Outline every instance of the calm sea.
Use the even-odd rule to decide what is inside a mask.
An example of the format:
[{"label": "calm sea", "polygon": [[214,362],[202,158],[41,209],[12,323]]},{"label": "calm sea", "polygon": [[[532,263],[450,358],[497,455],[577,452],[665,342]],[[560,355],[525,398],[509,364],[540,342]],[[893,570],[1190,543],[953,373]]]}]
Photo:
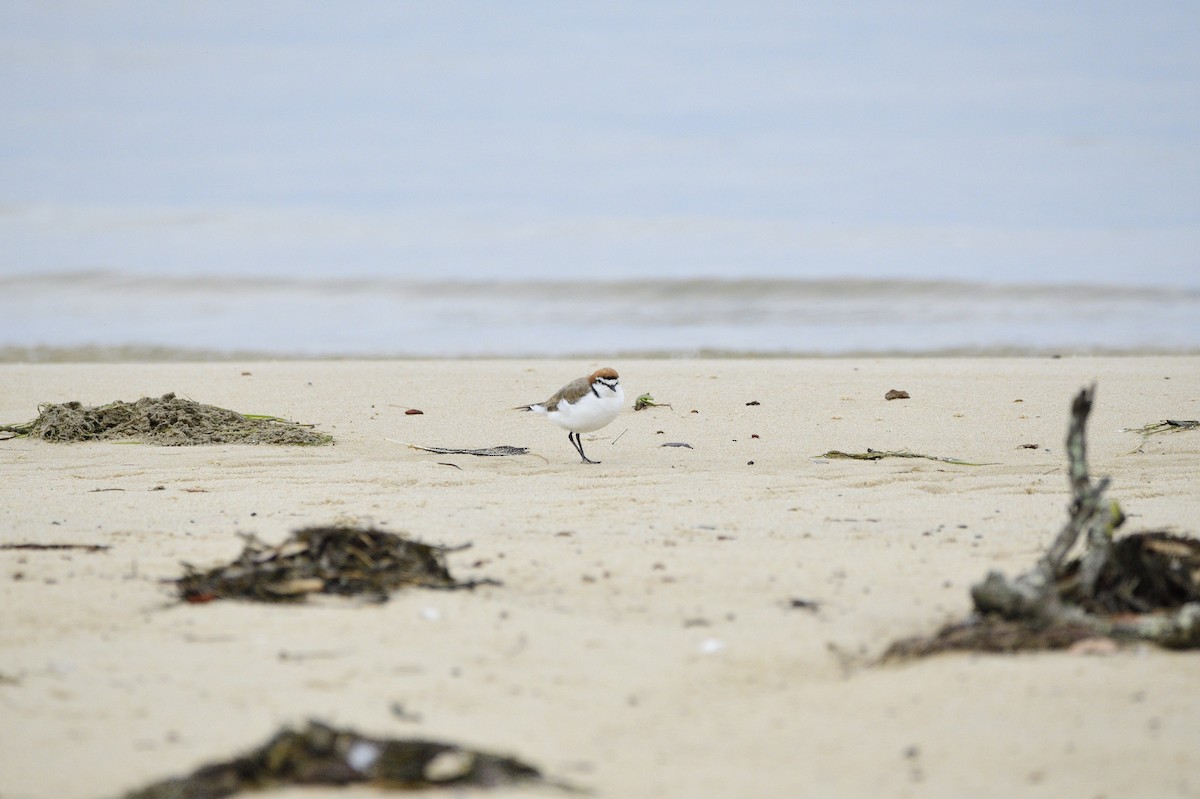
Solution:
[{"label": "calm sea", "polygon": [[414,356],[733,353],[756,354],[1200,351],[1200,3],[948,2],[822,4],[748,0],[724,3],[398,2],[23,2],[0,5],[0,358],[251,352],[270,355]]},{"label": "calm sea", "polygon": [[157,357],[183,357],[188,350],[292,356],[560,356],[592,354],[701,355],[825,355],[871,353],[1200,352],[1200,289],[989,285],[943,281],[738,279],[471,282],[339,278],[311,279],[215,277],[161,278],[94,272],[0,281],[7,311],[0,323],[0,340],[37,343],[63,352],[11,349],[7,357],[113,357],[154,347],[167,349]]}]

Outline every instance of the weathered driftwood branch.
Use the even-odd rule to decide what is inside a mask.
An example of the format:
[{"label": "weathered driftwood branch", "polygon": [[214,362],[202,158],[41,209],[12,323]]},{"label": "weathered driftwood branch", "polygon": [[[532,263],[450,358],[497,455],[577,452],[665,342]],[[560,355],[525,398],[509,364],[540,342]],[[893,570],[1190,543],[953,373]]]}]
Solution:
[{"label": "weathered driftwood branch", "polygon": [[[952,651],[1009,652],[1065,648],[1091,637],[1104,637],[1117,641],[1143,641],[1174,649],[1200,649],[1200,540],[1163,531],[1136,532],[1114,539],[1114,533],[1126,520],[1117,503],[1106,500],[1107,478],[1093,482],[1087,469],[1086,424],[1093,402],[1094,386],[1081,391],[1073,401],[1066,443],[1072,497],[1067,522],[1031,570],[1011,580],[994,570],[971,589],[976,611],[964,620],[946,625],[934,635],[894,641],[882,657],[883,662]],[[1068,557],[1083,538],[1083,553],[1077,558]]]},{"label": "weathered driftwood branch", "polygon": [[[1103,508],[1103,494],[1108,485],[1107,477],[1093,484],[1089,475],[1086,456],[1086,423],[1093,404],[1094,390],[1094,386],[1081,391],[1073,401],[1066,443],[1072,498],[1069,519],[1047,551],[1032,570],[1010,581],[998,572],[990,572],[983,582],[972,588],[972,596],[977,610],[982,613],[998,613],[1007,618],[1057,617],[1062,612],[1055,584],[1063,573],[1067,557],[1083,532],[1088,531],[1089,544],[1106,537],[1111,541],[1111,530],[1120,522],[1111,515],[1112,511]],[[1105,549],[1102,545],[1088,570],[1103,568]]]},{"label": "weathered driftwood branch", "polygon": [[[971,589],[976,612],[1045,625],[1069,625],[1085,628],[1096,634],[1121,639],[1140,639],[1175,648],[1200,646],[1200,602],[1186,600],[1175,608],[1150,607],[1145,613],[1107,615],[1093,611],[1111,601],[1115,583],[1117,592],[1132,593],[1132,588],[1122,588],[1120,583],[1136,584],[1141,576],[1130,572],[1130,565],[1117,555],[1112,535],[1126,520],[1118,504],[1103,497],[1110,481],[1106,478],[1093,482],[1087,466],[1086,423],[1092,407],[1095,386],[1082,390],[1073,401],[1066,443],[1072,499],[1069,519],[1038,563],[1030,571],[1011,580],[994,571]],[[1177,563],[1193,557],[1194,541],[1175,539]],[[1086,547],[1080,559],[1068,561],[1068,556],[1082,536]],[[1165,534],[1143,534],[1144,541]],[[1102,588],[1109,596],[1101,597]]]}]

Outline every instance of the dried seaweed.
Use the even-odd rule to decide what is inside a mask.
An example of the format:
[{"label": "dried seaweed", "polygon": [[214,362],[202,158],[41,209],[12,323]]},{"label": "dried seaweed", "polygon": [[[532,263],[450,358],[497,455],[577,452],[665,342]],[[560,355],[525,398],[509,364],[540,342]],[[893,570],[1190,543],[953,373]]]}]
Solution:
[{"label": "dried seaweed", "polygon": [[1,429],[49,442],[132,441],[169,446],[216,444],[321,445],[332,443],[332,437],[314,430],[311,425],[302,425],[273,416],[241,414],[231,410],[203,404],[168,393],[159,398],[144,397],[132,403],[117,401],[102,406],[86,407],[78,402],[40,405],[37,419],[25,424],[5,426]]},{"label": "dried seaweed", "polygon": [[[1002,651],[1063,648],[1086,638],[1103,637],[1118,642],[1143,641],[1174,649],[1200,648],[1200,540],[1155,530],[1113,538],[1126,519],[1117,503],[1105,499],[1109,479],[1091,480],[1086,459],[1086,423],[1094,401],[1094,387],[1082,390],[1073,401],[1066,443],[1072,499],[1068,521],[1033,568],[1013,579],[992,571],[970,590],[976,611],[966,621],[950,624],[929,639],[909,639],[892,644],[883,657],[884,661],[951,650]],[[1081,555],[1068,560],[1068,555],[1082,537],[1085,546]]]},{"label": "dried seaweed", "polygon": [[487,457],[497,457],[529,454],[528,448],[505,445],[501,445],[487,448],[469,449],[422,446],[410,443],[406,445],[413,449],[437,454],[468,455]]},{"label": "dried seaweed", "polygon": [[56,544],[34,543],[7,543],[0,545],[0,550],[54,551],[72,550],[90,553],[107,551],[110,547],[106,545],[98,544]]},{"label": "dried seaweed", "polygon": [[450,574],[445,564],[446,548],[415,542],[385,531],[342,526],[305,527],[293,532],[290,538],[277,546],[270,546],[251,535],[245,536],[246,546],[240,556],[230,564],[201,571],[184,562],[185,575],[173,581],[182,600],[194,603],[223,599],[237,599],[268,602],[302,602],[312,593],[362,597],[381,602],[386,601],[391,592],[409,586],[442,589],[469,589],[485,584],[499,584],[492,580],[458,582]]},{"label": "dried seaweed", "polygon": [[1200,421],[1194,420],[1172,420],[1168,419],[1155,423],[1151,423],[1138,428],[1124,428],[1119,432],[1131,432],[1138,433],[1141,437],[1141,443],[1130,454],[1141,452],[1145,445],[1152,436],[1169,433],[1176,433],[1200,429]]},{"label": "dried seaweed", "polygon": [[1194,420],[1168,420],[1147,424],[1140,428],[1123,428],[1120,432],[1137,432],[1145,438],[1156,434],[1171,433],[1200,429],[1200,421]]},{"label": "dried seaweed", "polygon": [[515,783],[540,783],[565,788],[570,787],[546,781],[537,768],[512,757],[482,752],[439,741],[369,737],[352,730],[335,728],[313,720],[302,730],[283,729],[262,746],[234,758],[200,767],[187,776],[169,779],[123,794],[122,799],[219,799],[244,792],[276,789],[287,786],[342,786],[362,783],[383,790],[420,790],[436,788],[472,786],[489,787]]},{"label": "dried seaweed", "polygon": [[869,448],[863,453],[849,453],[837,450],[832,450],[815,457],[831,459],[847,459],[877,461],[886,458],[906,458],[923,459],[957,465],[970,466],[996,465],[991,463],[973,463],[950,457],[934,456],[914,453],[907,450],[895,451],[880,451]]},{"label": "dried seaweed", "polygon": [[670,404],[657,402],[649,393],[645,393],[636,398],[633,408],[634,411],[639,411],[653,407],[672,407]]},{"label": "dried seaweed", "polygon": [[955,651],[1007,654],[1026,651],[1037,651],[1066,649],[1080,641],[1095,637],[1095,633],[1085,624],[1032,624],[1025,621],[1006,619],[998,615],[976,616],[946,625],[931,637],[921,636],[899,640],[890,646],[882,659],[886,661],[899,660]]},{"label": "dried seaweed", "polygon": [[1150,613],[1160,609],[1178,608],[1188,603],[1200,603],[1200,540],[1184,537],[1161,531],[1131,534],[1115,540],[1089,587],[1084,570],[1085,561],[1081,559],[1071,561],[1058,577],[1057,590],[1062,598],[1096,614]]}]

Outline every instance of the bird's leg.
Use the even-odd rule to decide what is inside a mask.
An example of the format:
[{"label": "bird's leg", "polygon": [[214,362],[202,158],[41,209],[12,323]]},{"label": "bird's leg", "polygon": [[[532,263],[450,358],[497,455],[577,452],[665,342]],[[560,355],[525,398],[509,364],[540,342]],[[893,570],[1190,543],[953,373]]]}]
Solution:
[{"label": "bird's leg", "polygon": [[586,455],[583,450],[580,434],[575,432],[569,432],[568,438],[581,456],[582,462],[586,463],[597,464],[600,462],[589,459]]}]

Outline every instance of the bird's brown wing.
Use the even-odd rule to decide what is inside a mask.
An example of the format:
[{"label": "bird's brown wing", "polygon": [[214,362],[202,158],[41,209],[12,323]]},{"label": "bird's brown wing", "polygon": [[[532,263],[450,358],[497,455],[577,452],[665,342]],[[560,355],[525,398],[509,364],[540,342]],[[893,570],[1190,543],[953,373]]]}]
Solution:
[{"label": "bird's brown wing", "polygon": [[549,399],[541,404],[549,411],[557,410],[559,403],[564,401],[568,404],[572,404],[591,390],[591,381],[587,378],[578,378],[565,385]]}]

